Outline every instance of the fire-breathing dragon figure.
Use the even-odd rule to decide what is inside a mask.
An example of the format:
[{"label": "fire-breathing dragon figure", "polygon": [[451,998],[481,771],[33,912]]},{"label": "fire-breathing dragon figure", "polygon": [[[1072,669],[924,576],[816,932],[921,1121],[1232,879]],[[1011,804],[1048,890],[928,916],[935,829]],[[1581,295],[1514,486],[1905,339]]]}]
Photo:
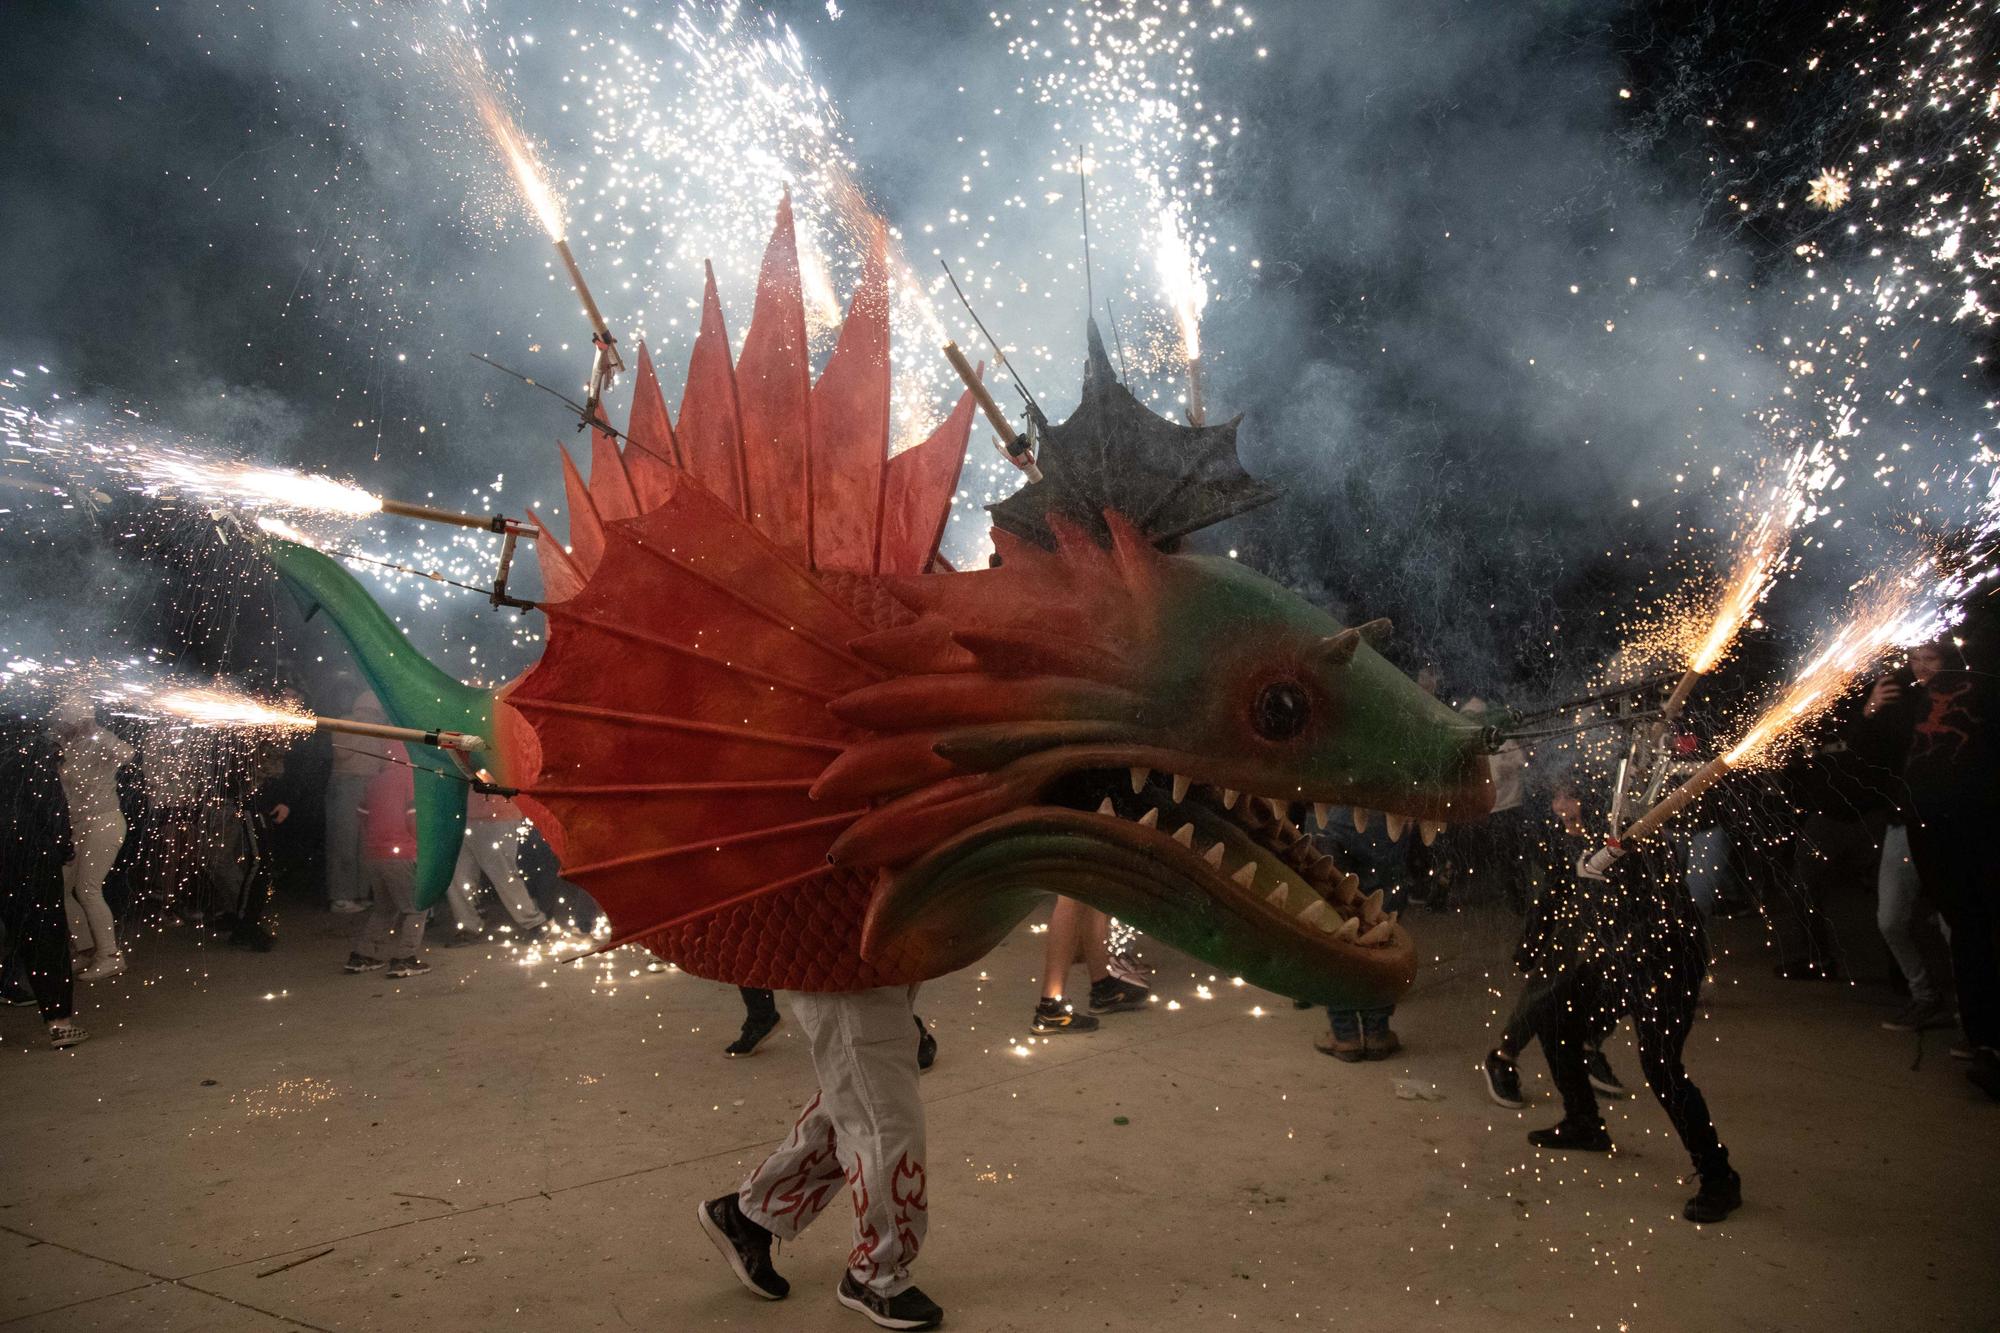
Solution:
[{"label": "fire-breathing dragon figure", "polygon": [[[1491,802],[1482,730],[1420,690],[1375,651],[1382,623],[1348,628],[1234,560],[1172,551],[1182,535],[1273,497],[1238,466],[1234,426],[1183,427],[1151,413],[1116,379],[1094,332],[1079,409],[1044,435],[1041,481],[993,507],[996,560],[988,570],[945,571],[936,558],[973,418],[969,395],[923,444],[890,457],[888,267],[878,245],[818,380],[811,369],[789,205],[766,251],[751,326],[733,365],[712,272],[678,419],[671,421],[643,347],[625,446],[597,431],[588,483],[563,453],[571,521],[565,546],[536,519],[548,641],[539,663],[496,692],[466,687],[424,660],[344,570],[310,548],[274,540],[270,555],[289,587],[335,622],[394,721],[486,737],[473,766],[516,799],[614,930],[694,974],[741,985],[830,992],[917,982],[972,964],[1052,892],[1104,909],[1231,975],[1302,1000],[1353,1007],[1394,1002],[1416,971],[1412,937],[1292,823],[1291,812],[1351,805],[1407,820],[1478,818]],[[419,773],[420,895],[433,900],[448,882],[462,827],[467,782],[449,772]]]}]

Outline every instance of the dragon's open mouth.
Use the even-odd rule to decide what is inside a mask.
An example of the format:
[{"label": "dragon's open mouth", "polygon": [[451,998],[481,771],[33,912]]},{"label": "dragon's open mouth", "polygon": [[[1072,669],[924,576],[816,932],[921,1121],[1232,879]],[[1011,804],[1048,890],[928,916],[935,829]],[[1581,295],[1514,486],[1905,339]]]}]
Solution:
[{"label": "dragon's open mouth", "polygon": [[[1249,785],[1264,776],[1252,762],[1214,763],[1161,748],[1099,743],[1052,747],[1008,763],[997,773],[940,785],[928,808],[959,827],[886,876],[871,903],[864,929],[863,956],[882,959],[906,946],[969,962],[997,943],[1041,897],[1052,893],[1079,899],[1259,986],[1302,1000],[1350,1008],[1391,1006],[1415,976],[1415,943],[1377,893],[1362,894],[1357,876],[1318,846],[1292,818],[1331,820],[1332,808],[1255,794]],[[1406,807],[1386,820],[1392,833],[1405,821],[1475,804],[1460,787],[1414,784],[1369,788],[1372,800]],[[985,818],[966,823],[959,811],[980,805],[1002,807]],[[1199,765],[1204,780],[1180,775]]]}]

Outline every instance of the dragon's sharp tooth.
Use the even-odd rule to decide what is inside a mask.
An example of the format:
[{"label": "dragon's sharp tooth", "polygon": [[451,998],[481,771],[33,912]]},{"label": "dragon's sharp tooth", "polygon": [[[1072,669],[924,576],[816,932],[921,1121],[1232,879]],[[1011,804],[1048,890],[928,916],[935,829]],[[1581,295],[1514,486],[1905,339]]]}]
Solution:
[{"label": "dragon's sharp tooth", "polygon": [[1400,840],[1407,828],[1409,822],[1406,817],[1395,813],[1386,813],[1384,817],[1387,835],[1392,842]]},{"label": "dragon's sharp tooth", "polygon": [[1358,935],[1357,943],[1367,946],[1381,945],[1388,942],[1393,932],[1393,924],[1385,917]]},{"label": "dragon's sharp tooth", "polygon": [[1444,827],[1443,822],[1425,820],[1419,822],[1419,833],[1422,843],[1426,846],[1431,845]]},{"label": "dragon's sharp tooth", "polygon": [[1239,797],[1239,792],[1233,789],[1224,788],[1222,794],[1222,805],[1225,810],[1233,809]]},{"label": "dragon's sharp tooth", "polygon": [[1340,917],[1324,899],[1314,898],[1298,915],[1298,921],[1313,926],[1325,933],[1332,933],[1340,927]]},{"label": "dragon's sharp tooth", "polygon": [[1185,823],[1172,834],[1173,840],[1191,849],[1193,840],[1194,828],[1191,823]]},{"label": "dragon's sharp tooth", "polygon": [[1288,809],[1288,804],[1275,798],[1263,798],[1273,818],[1283,823],[1287,819]]},{"label": "dragon's sharp tooth", "polygon": [[1289,911],[1288,900],[1289,894],[1287,885],[1280,883],[1266,896],[1266,903],[1282,911]]},{"label": "dragon's sharp tooth", "polygon": [[1314,817],[1319,829],[1327,829],[1331,807],[1325,802],[1315,802],[1313,806]]},{"label": "dragon's sharp tooth", "polygon": [[1096,812],[1100,816],[1111,816],[1115,815],[1115,808],[1112,801],[1109,797],[1105,797],[1102,801]]},{"label": "dragon's sharp tooth", "polygon": [[1356,940],[1360,932],[1360,923],[1357,918],[1350,916],[1341,920],[1339,926],[1332,932],[1335,938],[1350,941]]},{"label": "dragon's sharp tooth", "polygon": [[1356,806],[1351,808],[1351,817],[1357,832],[1365,832],[1369,823],[1370,811],[1362,807]]},{"label": "dragon's sharp tooth", "polygon": [[1150,770],[1142,767],[1133,767],[1128,770],[1132,790],[1134,794],[1141,792],[1150,776]]},{"label": "dragon's sharp tooth", "polygon": [[1159,815],[1158,807],[1149,807],[1146,811],[1137,821],[1143,827],[1153,828],[1157,826]]},{"label": "dragon's sharp tooth", "polygon": [[[1254,884],[1256,876],[1256,866],[1254,862],[1246,862],[1231,878],[1234,883],[1246,889],[1251,888]],[[1285,887],[1281,883],[1275,892],[1281,899],[1285,891]]]},{"label": "dragon's sharp tooth", "polygon": [[1183,802],[1191,786],[1191,780],[1184,775],[1174,773],[1171,784],[1172,800],[1176,803]]},{"label": "dragon's sharp tooth", "polygon": [[1359,915],[1367,921],[1373,923],[1383,918],[1383,908],[1384,890],[1378,889],[1363,897]]},{"label": "dragon's sharp tooth", "polygon": [[1219,869],[1223,861],[1224,847],[1221,842],[1217,842],[1204,854],[1204,858],[1210,865]]}]

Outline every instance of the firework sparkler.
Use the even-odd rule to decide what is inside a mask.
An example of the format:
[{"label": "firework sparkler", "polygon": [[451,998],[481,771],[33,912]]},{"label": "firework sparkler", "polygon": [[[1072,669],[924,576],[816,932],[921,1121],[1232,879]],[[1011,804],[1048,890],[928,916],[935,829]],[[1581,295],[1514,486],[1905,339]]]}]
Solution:
[{"label": "firework sparkler", "polygon": [[178,719],[199,726],[299,734],[315,730],[397,741],[462,752],[473,752],[487,748],[482,737],[449,730],[428,730],[316,715],[288,703],[272,703],[219,686],[172,689],[129,706],[134,710]]},{"label": "firework sparkler", "polygon": [[549,237],[578,296],[593,331],[594,354],[583,411],[584,424],[608,428],[601,415],[601,398],[625,367],[611,331],[586,282],[569,244],[566,213],[535,148],[503,103],[500,93],[486,78],[484,67],[468,60],[463,66],[475,112],[521,197]]},{"label": "firework sparkler", "polygon": [[1205,425],[1205,408],[1202,389],[1202,354],[1200,338],[1200,318],[1208,298],[1207,283],[1201,271],[1199,259],[1182,223],[1180,207],[1163,203],[1158,218],[1154,259],[1166,300],[1178,328],[1185,360],[1188,395],[1187,415],[1194,426]]},{"label": "firework sparkler", "polygon": [[1826,713],[1868,670],[1890,651],[1934,638],[1948,624],[1947,604],[1964,590],[1965,582],[1943,574],[1931,554],[1917,557],[1895,575],[1877,581],[1858,596],[1845,621],[1731,747],[1706,764],[1587,859],[1586,868],[1600,875],[1635,842],[1648,836],[1729,773],[1773,761],[1784,751],[1783,741]]}]

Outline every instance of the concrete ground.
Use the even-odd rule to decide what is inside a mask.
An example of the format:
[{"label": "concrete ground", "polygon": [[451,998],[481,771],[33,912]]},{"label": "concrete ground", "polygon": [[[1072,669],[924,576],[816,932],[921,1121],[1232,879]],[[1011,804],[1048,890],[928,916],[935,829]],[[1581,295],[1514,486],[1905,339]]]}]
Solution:
[{"label": "concrete ground", "polygon": [[[1350,1066],[1316,1055],[1308,1043],[1324,1019],[1164,955],[1152,1009],[1108,1019],[1099,1034],[1024,1044],[1041,943],[1024,927],[978,969],[928,986],[919,1007],[935,1024],[942,1055],[929,1076],[931,1231],[917,1274],[956,1328],[989,1330],[1342,1329],[1993,1329],[2000,1288],[2000,1109],[1969,1087],[1940,1032],[1919,1038],[1880,1031],[1888,990],[1774,981],[1755,920],[1722,923],[1717,979],[1689,1056],[1746,1180],[1747,1207],[1723,1225],[1699,1229],[1679,1219],[1688,1164],[1649,1096],[1610,1107],[1613,1157],[1538,1155],[1521,1136],[1555,1117],[1538,1055],[1525,1114],[1492,1107],[1473,1072],[1509,981],[1507,917],[1418,915],[1433,961],[1396,1021],[1409,1049],[1394,1061]],[[791,1025],[744,1062],[718,1055],[741,1017],[734,991],[675,973],[643,974],[629,954],[580,966],[524,968],[502,948],[432,950],[435,973],[405,982],[340,975],[344,920],[300,912],[268,956],[200,946],[184,935],[140,941],[134,973],[89,988],[81,1016],[96,1036],[69,1054],[46,1049],[30,1009],[0,1015],[0,1323],[10,1330],[867,1328],[831,1300],[848,1240],[840,1208],[780,1257],[794,1296],[771,1306],[742,1292],[692,1221],[695,1201],[726,1190],[788,1126],[812,1079]],[[1636,1083],[1628,1035],[1612,1059]]]}]

